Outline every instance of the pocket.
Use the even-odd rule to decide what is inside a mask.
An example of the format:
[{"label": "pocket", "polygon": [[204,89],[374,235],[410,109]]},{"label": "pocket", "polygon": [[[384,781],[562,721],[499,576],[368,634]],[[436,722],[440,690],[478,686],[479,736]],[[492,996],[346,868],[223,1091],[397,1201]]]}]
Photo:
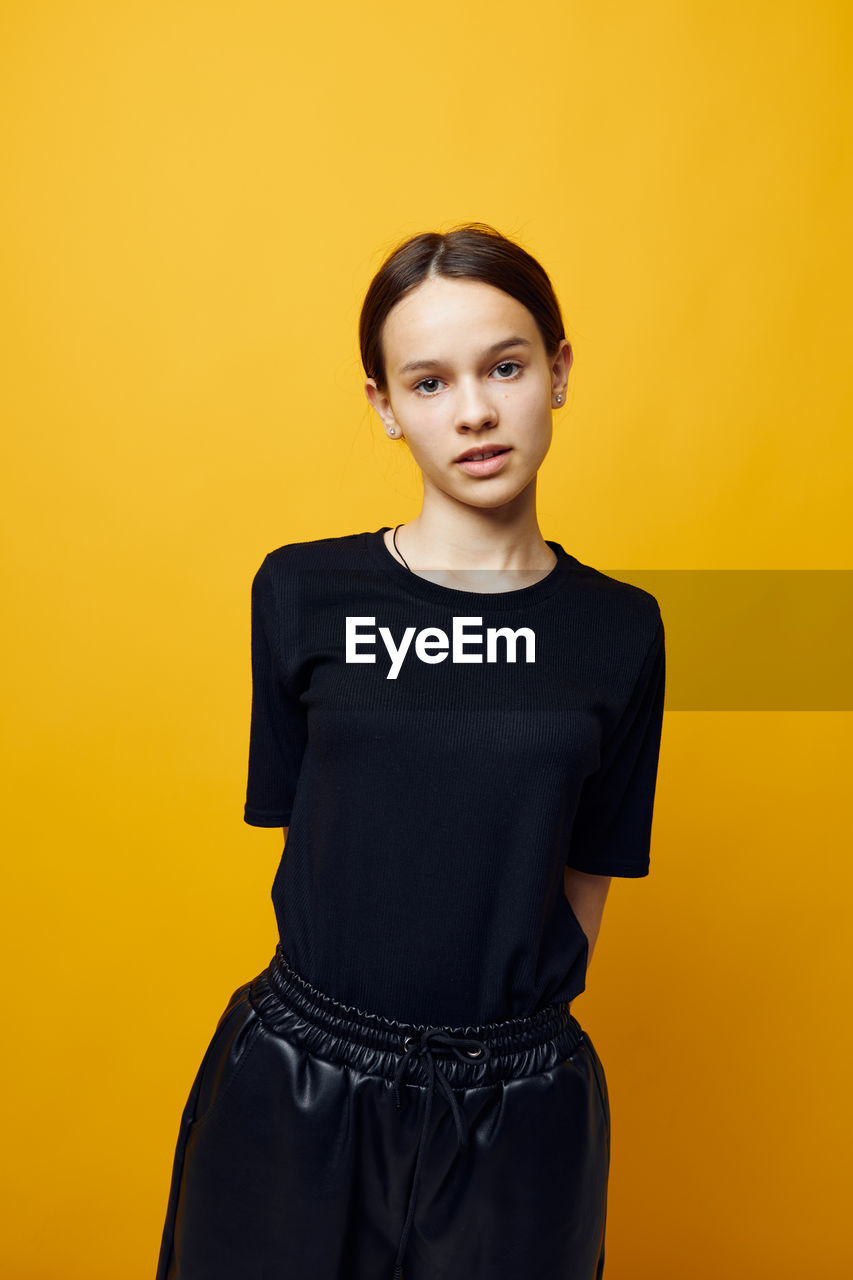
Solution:
[{"label": "pocket", "polygon": [[583,1031],[583,1042],[587,1049],[595,1078],[598,1093],[605,1119],[608,1136],[610,1131],[610,1107],[609,1094],[603,1065],[591,1040],[586,1031]]},{"label": "pocket", "polygon": [[250,982],[246,982],[233,993],[217,1024],[199,1067],[194,1105],[189,1119],[193,1129],[197,1129],[207,1122],[213,1114],[217,1112],[239,1076],[262,1029],[259,1018],[249,999]]}]

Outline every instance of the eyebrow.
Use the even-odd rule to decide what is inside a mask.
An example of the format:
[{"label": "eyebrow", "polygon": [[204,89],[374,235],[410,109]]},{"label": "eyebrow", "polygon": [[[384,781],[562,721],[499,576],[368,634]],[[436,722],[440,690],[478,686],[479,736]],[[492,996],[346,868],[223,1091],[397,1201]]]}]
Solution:
[{"label": "eyebrow", "polygon": [[[496,342],[484,351],[486,357],[494,355],[507,348],[520,345],[531,346],[532,344],[529,339],[516,335]],[[429,369],[440,367],[443,362],[433,359],[419,359],[406,362],[399,369],[400,376],[406,373],[423,369]]]}]

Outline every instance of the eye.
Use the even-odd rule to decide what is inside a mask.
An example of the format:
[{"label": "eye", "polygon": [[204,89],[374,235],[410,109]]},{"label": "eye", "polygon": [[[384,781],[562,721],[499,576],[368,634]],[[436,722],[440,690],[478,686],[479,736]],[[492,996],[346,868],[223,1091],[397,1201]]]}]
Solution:
[{"label": "eye", "polygon": [[[437,386],[443,381],[433,376],[419,381],[413,388],[416,393],[426,398],[431,398],[436,394]],[[524,366],[519,361],[504,361],[495,367],[495,371],[504,370],[511,370],[507,376],[499,376],[498,380],[505,381],[513,380],[518,377]]]},{"label": "eye", "polygon": [[[518,361],[505,361],[496,366],[496,370],[510,368],[514,368],[521,370],[523,366]],[[508,377],[502,377],[498,380],[510,380],[518,375],[513,374]]]},{"label": "eye", "polygon": [[416,384],[414,389],[420,394],[428,397],[435,393],[428,391],[421,391],[420,389],[426,384],[432,383],[433,384],[439,383],[441,380],[434,377],[422,379],[422,380]]}]

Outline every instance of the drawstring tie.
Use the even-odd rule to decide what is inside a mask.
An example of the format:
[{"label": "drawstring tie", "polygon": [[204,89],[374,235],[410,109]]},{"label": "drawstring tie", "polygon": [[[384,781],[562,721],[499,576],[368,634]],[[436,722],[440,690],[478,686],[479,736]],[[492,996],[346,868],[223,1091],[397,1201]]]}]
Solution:
[{"label": "drawstring tie", "polygon": [[492,1055],[489,1046],[479,1039],[453,1035],[438,1028],[427,1028],[415,1036],[407,1036],[404,1042],[404,1051],[395,1069],[393,1084],[396,1109],[400,1109],[399,1085],[403,1075],[415,1058],[424,1057],[427,1063],[429,1079],[425,1111],[406,1219],[398,1247],[393,1280],[401,1280],[403,1259],[414,1214],[416,1194],[431,1113],[434,1088],[437,1081],[448,1102],[454,1118],[458,1141],[457,1150],[467,1146],[468,1132],[462,1111],[446,1076],[433,1055],[433,1047],[451,1050],[464,1062],[467,1058],[487,1059]]}]

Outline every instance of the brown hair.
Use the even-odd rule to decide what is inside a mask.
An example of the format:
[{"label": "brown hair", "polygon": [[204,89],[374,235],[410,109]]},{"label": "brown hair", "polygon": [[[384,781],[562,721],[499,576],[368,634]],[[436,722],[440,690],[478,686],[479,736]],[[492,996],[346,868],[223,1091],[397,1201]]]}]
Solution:
[{"label": "brown hair", "polygon": [[565,333],[560,307],[547,274],[539,262],[522,248],[489,225],[477,221],[457,225],[446,233],[424,232],[401,242],[386,258],[371,281],[362,306],[359,324],[359,339],[362,363],[367,376],[373,378],[381,391],[388,390],[381,334],[384,323],[394,305],[427,278],[438,276],[479,280],[498,288],[524,305],[531,313],[539,329],[549,358],[554,356]]}]

